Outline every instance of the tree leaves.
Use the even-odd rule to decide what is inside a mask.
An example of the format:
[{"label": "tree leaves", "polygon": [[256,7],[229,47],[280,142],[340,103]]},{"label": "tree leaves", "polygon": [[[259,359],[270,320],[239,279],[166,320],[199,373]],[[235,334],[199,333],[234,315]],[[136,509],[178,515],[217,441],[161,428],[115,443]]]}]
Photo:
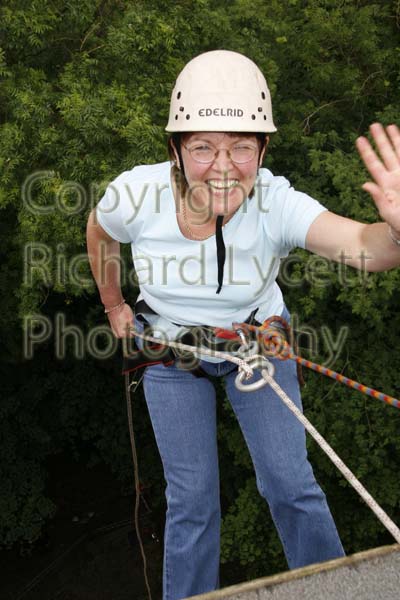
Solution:
[{"label": "tree leaves", "polygon": [[[58,312],[84,332],[103,321],[94,287],[86,284],[90,272],[84,254],[84,231],[87,214],[100,198],[108,181],[135,165],[166,160],[165,129],[171,90],[178,72],[190,58],[206,50],[224,48],[242,52],[257,62],[268,79],[278,131],[272,138],[265,166],[288,177],[295,187],[314,196],[335,212],[367,222],[376,220],[376,210],[360,187],[365,176],[353,142],[377,118],[386,124],[398,120],[399,50],[395,4],[376,0],[287,0],[236,0],[228,5],[220,0],[187,1],[55,0],[34,1],[4,0],[0,9],[0,206],[2,310],[0,316],[4,377],[11,379],[13,403],[3,401],[0,433],[11,465],[6,486],[6,523],[0,525],[8,545],[36,537],[54,508],[45,493],[43,466],[46,456],[65,449],[79,454],[87,446],[129,480],[130,458],[123,411],[116,398],[121,392],[116,374],[99,361],[54,360],[54,346],[51,338],[29,363],[21,355],[23,333],[20,322],[26,315],[40,312],[53,323]],[[320,342],[317,359],[324,360],[321,326],[329,327],[334,340],[343,325],[349,328],[346,346],[332,367],[371,386],[398,396],[398,308],[399,270],[361,277],[332,265],[322,287],[311,275],[319,267],[299,250],[300,260],[291,264],[289,283],[282,282],[287,302],[302,328],[313,327]],[[393,410],[309,372],[303,401],[309,417],[396,519],[399,515],[398,450],[399,415]],[[258,498],[248,455],[228,412],[220,429],[223,503],[226,515],[223,530],[223,560],[241,562],[248,576],[263,575],[268,568],[285,568],[282,554],[264,503]],[[348,551],[362,550],[383,540],[381,529],[315,445],[309,443],[312,461],[336,516]],[[163,479],[153,449],[143,459],[159,490]],[[28,248],[47,249],[49,261],[31,272]],[[140,414],[137,420],[144,444],[152,436],[148,420]],[[29,402],[20,378],[23,366],[23,378],[30,378],[36,403]],[[68,277],[74,260],[78,260],[78,278]],[[28,200],[24,192],[28,183],[37,175]],[[127,285],[125,291],[133,298],[137,289]],[[52,378],[42,364],[49,365],[57,377]]]}]

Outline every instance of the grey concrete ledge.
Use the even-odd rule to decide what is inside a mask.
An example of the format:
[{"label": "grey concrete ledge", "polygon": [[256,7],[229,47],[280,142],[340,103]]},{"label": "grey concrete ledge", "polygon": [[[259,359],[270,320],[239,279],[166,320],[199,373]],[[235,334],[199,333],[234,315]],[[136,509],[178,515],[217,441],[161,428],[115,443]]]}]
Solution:
[{"label": "grey concrete ledge", "polygon": [[208,593],[192,596],[192,600],[271,600],[400,600],[400,544],[393,544],[354,554],[346,557],[312,565],[298,569],[236,585]]}]

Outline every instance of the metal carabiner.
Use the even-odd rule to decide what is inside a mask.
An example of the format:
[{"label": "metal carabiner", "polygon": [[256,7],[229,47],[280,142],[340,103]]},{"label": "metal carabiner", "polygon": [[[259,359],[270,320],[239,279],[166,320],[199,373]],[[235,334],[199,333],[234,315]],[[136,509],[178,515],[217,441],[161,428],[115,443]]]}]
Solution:
[{"label": "metal carabiner", "polygon": [[257,341],[249,341],[251,342],[246,342],[240,346],[236,352],[236,353],[240,358],[244,359],[249,358],[252,356],[254,356],[258,355],[259,350],[259,346]]},{"label": "metal carabiner", "polygon": [[247,392],[251,392],[260,389],[265,386],[267,382],[263,375],[273,377],[275,370],[274,365],[265,357],[260,355],[256,355],[246,364],[253,369],[260,369],[262,377],[256,381],[250,384],[244,384],[242,380],[246,377],[246,373],[243,371],[239,371],[239,372],[235,379],[235,384],[236,388],[240,391]]}]

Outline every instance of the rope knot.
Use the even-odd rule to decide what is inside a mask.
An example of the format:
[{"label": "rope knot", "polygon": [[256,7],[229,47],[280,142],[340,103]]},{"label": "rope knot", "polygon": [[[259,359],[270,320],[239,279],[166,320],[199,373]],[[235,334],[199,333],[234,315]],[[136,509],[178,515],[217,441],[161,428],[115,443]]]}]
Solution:
[{"label": "rope knot", "polygon": [[252,357],[248,357],[245,359],[239,359],[238,368],[239,373],[243,373],[244,375],[245,380],[246,380],[250,379],[253,375],[254,371],[253,367],[248,364],[248,361],[252,359],[254,357],[250,356]]}]

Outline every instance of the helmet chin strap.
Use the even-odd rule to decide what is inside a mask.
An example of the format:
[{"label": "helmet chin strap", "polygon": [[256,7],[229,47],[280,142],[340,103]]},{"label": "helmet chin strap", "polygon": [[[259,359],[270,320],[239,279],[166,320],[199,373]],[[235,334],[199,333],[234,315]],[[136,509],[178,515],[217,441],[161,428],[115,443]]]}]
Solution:
[{"label": "helmet chin strap", "polygon": [[222,227],[224,216],[219,214],[216,221],[216,241],[217,255],[218,277],[218,288],[216,292],[218,295],[222,288],[223,282],[224,268],[226,256],[226,250],[224,241],[223,236]]},{"label": "helmet chin strap", "polygon": [[177,157],[176,165],[179,170],[180,170],[182,175],[185,179],[186,181],[186,178],[182,156],[181,149],[181,138],[180,134],[173,134],[172,136],[173,146],[175,150]]}]

